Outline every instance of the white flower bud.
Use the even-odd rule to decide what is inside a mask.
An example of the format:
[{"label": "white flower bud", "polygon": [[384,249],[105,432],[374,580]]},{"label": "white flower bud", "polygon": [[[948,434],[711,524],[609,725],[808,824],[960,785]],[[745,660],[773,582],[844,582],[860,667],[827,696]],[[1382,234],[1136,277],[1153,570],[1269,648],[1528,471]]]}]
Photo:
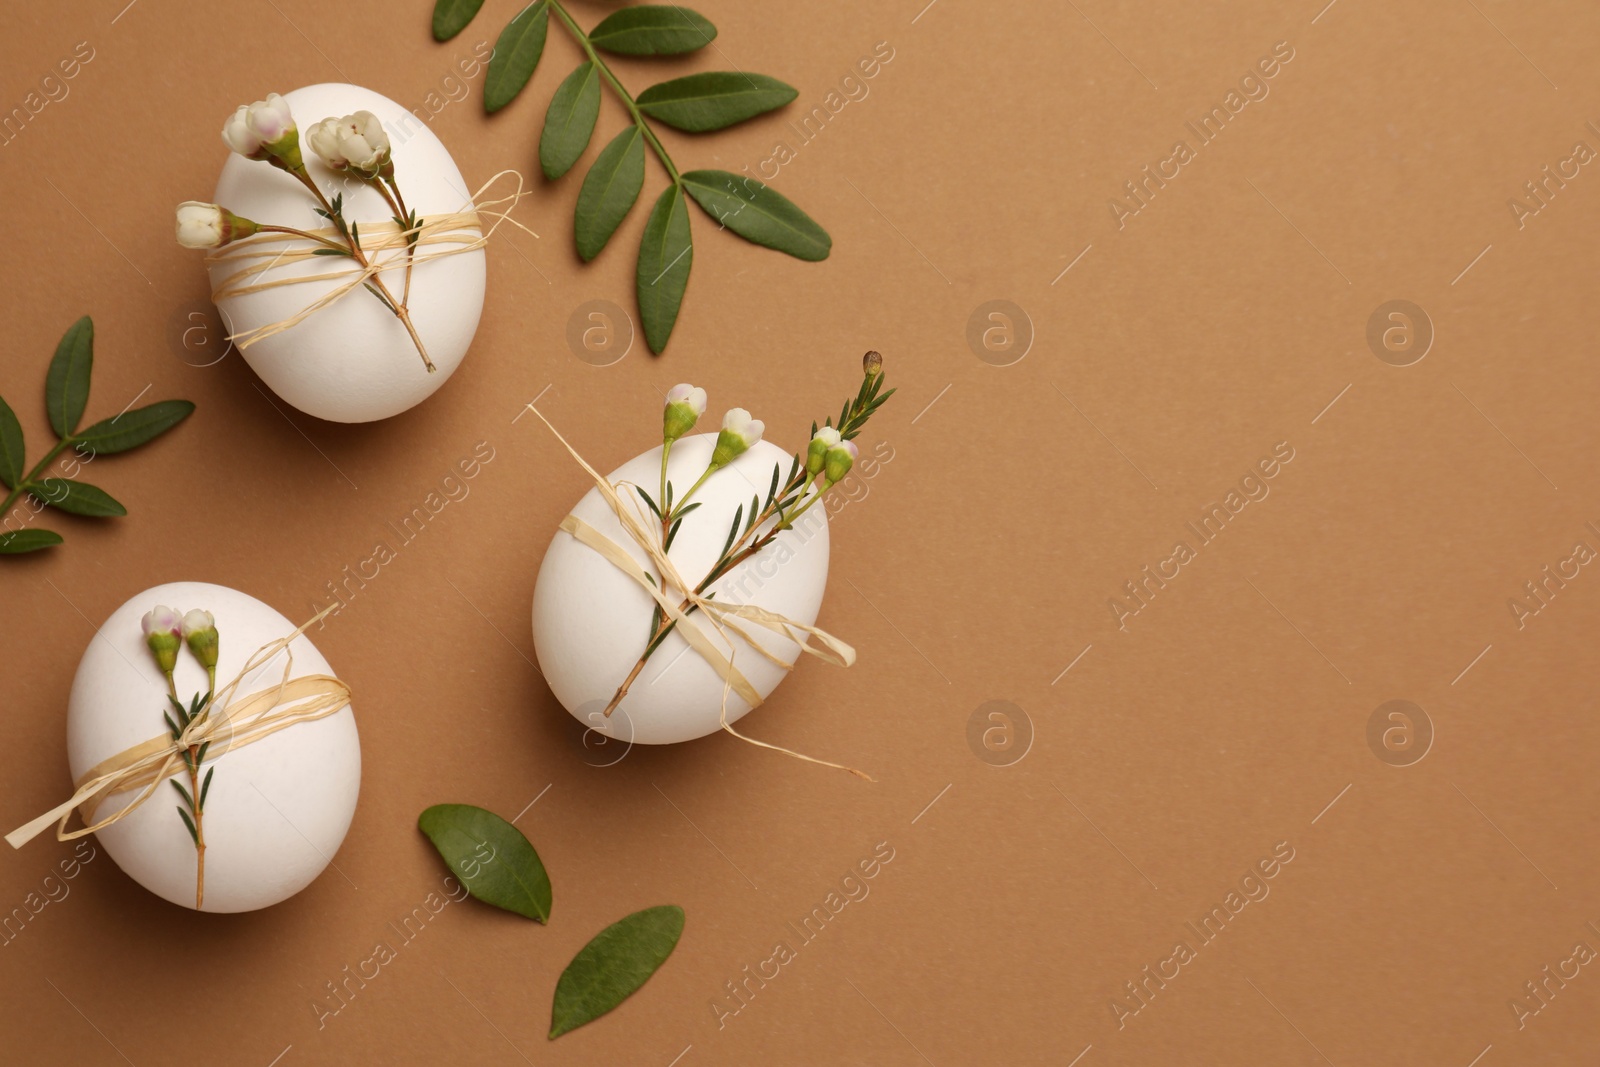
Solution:
[{"label": "white flower bud", "polygon": [[760,441],[764,432],[764,422],[752,419],[749,412],[742,408],[729,409],[725,415],[711,461],[712,468],[722,467]]},{"label": "white flower bud", "polygon": [[663,415],[664,441],[674,441],[690,431],[704,413],[708,401],[705,389],[681,382],[668,391]]},{"label": "white flower bud", "polygon": [[332,169],[341,170],[351,168],[373,177],[389,163],[391,148],[389,138],[380,120],[372,112],[360,111],[340,118],[328,118],[315,125],[308,134],[308,140],[314,152]]},{"label": "white flower bud", "polygon": [[188,201],[178,206],[176,213],[176,235],[178,243],[184,247],[200,249],[214,248],[258,232],[259,224],[236,215],[218,205],[202,202]]},{"label": "white flower bud", "polygon": [[222,130],[222,138],[231,150],[248,158],[259,159],[264,157],[261,140],[250,127],[247,121],[249,105],[241,105],[232,116],[227,119]]},{"label": "white flower bud", "polygon": [[830,448],[839,444],[841,439],[838,430],[830,426],[825,426],[816,431],[809,445],[805,465],[809,476],[814,477],[823,471],[825,464],[825,457]]}]

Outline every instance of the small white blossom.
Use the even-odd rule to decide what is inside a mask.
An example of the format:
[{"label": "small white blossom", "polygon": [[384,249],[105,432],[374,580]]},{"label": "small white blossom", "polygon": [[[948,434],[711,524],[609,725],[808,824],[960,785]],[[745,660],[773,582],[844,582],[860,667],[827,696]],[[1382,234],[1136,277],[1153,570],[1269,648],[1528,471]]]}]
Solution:
[{"label": "small white blossom", "polygon": [[692,429],[706,410],[707,394],[703,388],[693,386],[688,383],[681,383],[668,390],[663,416],[664,440],[668,442],[674,441]]},{"label": "small white blossom", "polygon": [[328,118],[316,124],[308,133],[308,140],[314,152],[332,169],[339,170],[350,168],[369,174],[375,174],[389,161],[391,146],[387,133],[378,117],[367,110],[337,118]]}]

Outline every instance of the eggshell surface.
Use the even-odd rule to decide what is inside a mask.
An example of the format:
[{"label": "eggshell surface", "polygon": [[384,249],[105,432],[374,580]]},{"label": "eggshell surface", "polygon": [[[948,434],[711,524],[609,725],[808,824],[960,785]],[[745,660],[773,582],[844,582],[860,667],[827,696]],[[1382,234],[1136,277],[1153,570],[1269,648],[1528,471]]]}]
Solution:
[{"label": "eggshell surface", "polygon": [[[724,679],[676,632],[667,636],[609,719],[602,711],[647,645],[655,602],[638,583],[565,531],[557,531],[541,565],[533,601],[533,634],[540,668],[558,701],[583,724],[600,733],[626,742],[666,745],[719,731]],[[818,503],[790,530],[712,585],[718,601],[755,604],[806,625],[816,622],[828,572],[829,542],[825,504]],[[750,508],[752,495],[765,500],[775,464],[781,479],[788,474],[793,457],[769,442],[762,441],[708,479],[693,497],[702,506],[686,515],[669,555],[685,579],[696,584],[717,561],[737,507]],[[669,475],[679,494],[687,491],[707,465],[717,435],[701,434],[679,439],[670,453]],[[597,489],[591,488],[570,511],[622,546],[649,571],[647,556],[626,534]],[[788,673],[731,634],[734,664],[764,700]],[[658,496],[662,449],[655,448],[626,463],[608,475],[613,484],[631,482]],[[749,623],[739,624],[767,650],[788,661],[806,657],[792,640]],[[726,716],[731,724],[751,709],[734,691],[727,692]],[[729,647],[701,612],[689,615],[727,655]],[[628,488],[623,499],[636,499]]]},{"label": "eggshell surface", "polygon": [[[288,329],[250,344],[241,355],[274,393],[301,411],[332,422],[357,423],[386,418],[407,410],[438,390],[461,363],[476,331],[484,302],[486,265],[483,249],[431,259],[429,253],[453,245],[422,246],[411,282],[408,310],[437,370],[429,374],[404,325],[373,294],[358,288]],[[446,148],[428,127],[402,106],[375,92],[352,85],[331,83],[309,86],[284,94],[299,128],[301,149],[309,173],[330,200],[340,193],[346,220],[362,226],[392,223],[393,213],[381,195],[364,182],[324,166],[307,144],[307,130],[322,119],[367,110],[378,116],[389,135],[397,180],[407,208],[423,219],[472,210],[469,188]],[[258,223],[313,230],[330,225],[314,212],[319,204],[299,180],[269,164],[230,153],[216,187],[215,202]],[[289,319],[341,283],[339,279],[306,281],[220,299],[217,308],[232,335]],[[313,277],[354,266],[349,258],[322,256],[276,266],[255,281]],[[405,255],[396,250],[384,252],[382,279],[398,299],[403,292]],[[213,289],[239,269],[239,262],[220,261],[210,267]],[[477,236],[478,226],[462,231]]]},{"label": "eggshell surface", "polygon": [[[204,912],[241,912],[267,907],[303,890],[332,861],[352,821],[359,789],[360,753],[354,713],[348,705],[330,716],[294,725],[204,762],[216,772],[202,810],[205,840]],[[144,641],[140,618],[156,605],[211,611],[219,631],[218,687],[226,685],[258,648],[293,632],[297,624],[254,597],[220,585],[180,581],[148,589],[119,606],[91,640],[75,675],[68,711],[68,754],[73,780],[107,758],[168,731],[162,718],[168,700],[166,681]],[[175,790],[163,782],[148,801],[96,835],[116,864],[137,882],[168,901],[194,908],[196,892],[196,849],[176,809],[182,802]],[[185,647],[174,671],[178,695],[185,701],[207,690],[206,671]],[[291,643],[292,676],[336,673],[304,634]],[[284,652],[244,677],[236,698],[276,685],[284,673]],[[107,796],[94,816],[101,819],[126,807],[138,793],[134,791]],[[186,770],[176,779],[188,788]]]}]

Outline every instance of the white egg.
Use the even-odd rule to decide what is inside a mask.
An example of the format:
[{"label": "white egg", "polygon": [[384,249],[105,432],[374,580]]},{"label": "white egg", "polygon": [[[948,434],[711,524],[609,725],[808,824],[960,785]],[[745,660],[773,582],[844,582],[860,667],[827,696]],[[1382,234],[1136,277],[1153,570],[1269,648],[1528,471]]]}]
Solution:
[{"label": "white egg", "polygon": [[[668,636],[651,657],[619,708],[608,719],[602,712],[647,645],[655,602],[635,581],[565,531],[557,531],[541,565],[533,601],[533,634],[540,668],[555,697],[578,720],[598,732],[630,743],[661,744],[690,740],[719,730],[724,680],[676,631]],[[756,604],[801,623],[814,624],[821,605],[828,571],[829,543],[825,504],[818,503],[790,530],[713,585],[718,601]],[[747,516],[753,495],[765,500],[775,464],[781,479],[789,473],[792,456],[764,440],[707,480],[694,497],[702,506],[686,516],[669,555],[685,579],[696,584],[717,561],[736,509],[742,504]],[[703,434],[683,438],[672,447],[668,472],[678,493],[687,491],[707,465],[717,435]],[[596,488],[591,488],[570,511],[622,546],[649,571],[646,554],[629,539]],[[733,663],[764,699],[787,673],[733,635]],[[611,483],[633,482],[657,497],[662,453],[658,446],[610,473]],[[754,625],[742,624],[766,649],[788,661],[805,658],[793,641]],[[731,690],[727,695],[727,720],[734,723],[751,708]],[[726,654],[728,648],[702,613],[689,615]]]},{"label": "white egg", "polygon": [[[348,706],[328,716],[296,724],[205,762],[216,771],[202,811],[206,845],[203,911],[236,912],[260,909],[290,897],[314,880],[330,862],[351,824],[359,791],[360,753],[354,713]],[[143,638],[141,617],[156,605],[211,611],[219,633],[218,686],[232,679],[257,649],[294,631],[297,624],[259,600],[231,588],[207,583],[175,582],[145,590],[118,608],[91,640],[76,672],[68,711],[68,751],[73,780],[101,762],[137,744],[168,733],[162,717],[168,700],[165,680]],[[116,864],[134,880],[168,901],[194,908],[196,893],[196,849],[176,808],[182,803],[176,791],[163,782],[147,802],[96,835]],[[304,634],[291,644],[293,677],[319,673],[338,676]],[[179,657],[174,679],[182,700],[207,690],[206,672],[185,647]],[[285,661],[282,654],[246,677],[235,695],[242,697],[278,683]],[[138,791],[107,796],[93,817],[103,818],[125,808]],[[187,771],[176,778],[188,788]]]},{"label": "white egg", "polygon": [[[329,421],[352,423],[388,418],[412,407],[440,388],[461,362],[477,329],[485,294],[485,256],[478,250],[420,262],[412,273],[409,312],[437,370],[430,375],[403,324],[370,293],[357,289],[289,329],[251,344],[241,354],[275,394],[300,410]],[[284,93],[300,131],[300,145],[309,173],[329,199],[341,192],[346,220],[363,225],[390,221],[393,214],[381,195],[363,182],[325,167],[308,145],[308,129],[321,120],[367,110],[377,115],[390,136],[397,181],[407,206],[423,219],[471,210],[470,190],[446,148],[426,125],[397,103],[370,90],[347,84],[319,84]],[[269,164],[230,153],[217,184],[215,202],[255,222],[312,230],[329,225],[313,212],[318,203],[297,179]],[[236,334],[290,318],[338,285],[332,280],[304,282],[220,299],[218,306],[224,322]],[[275,267],[259,280],[322,274],[353,263],[346,258],[326,256]],[[211,266],[212,285],[216,289],[240,264],[224,261]],[[398,298],[403,287],[404,269],[385,270],[382,278]]]}]

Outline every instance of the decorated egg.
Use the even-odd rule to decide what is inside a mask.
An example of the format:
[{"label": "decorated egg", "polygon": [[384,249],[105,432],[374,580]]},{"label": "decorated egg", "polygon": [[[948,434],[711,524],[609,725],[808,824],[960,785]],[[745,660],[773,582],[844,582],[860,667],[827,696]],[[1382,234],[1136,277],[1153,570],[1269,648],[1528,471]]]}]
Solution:
[{"label": "decorated egg", "polygon": [[[537,579],[532,608],[533,636],[540,669],[559,703],[588,728],[625,742],[660,744],[689,740],[719,731],[726,699],[726,721],[735,722],[752,709],[737,693],[727,689],[723,676],[674,629],[651,655],[618,707],[607,717],[603,712],[644,651],[652,633],[655,601],[632,577],[566,531],[557,531],[545,555]],[[826,508],[819,503],[762,549],[711,585],[719,602],[756,605],[805,625],[814,624],[822,602],[830,558]],[[792,456],[764,439],[707,479],[692,498],[701,505],[686,515],[667,555],[686,581],[697,584],[718,561],[737,509],[750,509],[753,495],[764,500],[777,465],[780,480],[789,473]],[[736,636],[726,641],[701,611],[686,618],[702,629],[764,700],[788,673]],[[648,556],[628,535],[597,488],[591,488],[570,511],[619,546],[650,572]],[[699,434],[678,439],[670,452],[668,476],[680,492],[693,484],[708,465],[717,434]],[[613,486],[631,482],[656,496],[662,457],[659,446],[634,458],[608,475]],[[791,664],[801,654],[794,640],[760,627],[741,622],[741,628],[770,653]],[[632,489],[623,488],[624,500],[638,502]]]},{"label": "decorated egg", "polygon": [[[481,234],[479,225],[446,226],[417,249],[407,295],[403,249],[374,252],[385,267],[379,277],[392,294],[407,305],[412,322],[436,370],[429,372],[407,328],[373,292],[358,287],[281,332],[265,334],[240,349],[244,359],[274,393],[301,411],[329,421],[352,423],[383,419],[407,410],[438,390],[462,362],[478,325],[485,294],[485,256],[481,248],[440,256]],[[472,193],[443,143],[418,117],[377,92],[351,85],[328,83],[284,93],[299,130],[301,151],[309,174],[330,202],[337,196],[347,222],[355,225],[363,244],[377,226],[395,228],[393,211],[381,193],[348,171],[333,171],[311,150],[307,132],[318,122],[367,110],[377,116],[389,138],[395,175],[406,208],[423,220],[473,212]],[[226,246],[212,259],[211,280],[220,314],[231,336],[242,340],[265,328],[292,319],[346,281],[355,261],[342,255],[306,256],[283,262],[239,258],[249,241]],[[231,153],[217,183],[215,202],[252,221],[312,232],[331,227],[309,190],[292,175],[267,163]],[[229,279],[248,265],[265,263],[267,269],[232,286],[251,290],[229,294]],[[313,241],[290,238],[265,249],[314,248]]]},{"label": "decorated egg", "polygon": [[[208,754],[199,765],[198,777],[212,776],[201,802],[200,827],[205,845],[202,880],[196,843],[180,810],[188,806],[172,782],[194,795],[188,770],[179,762],[177,775],[159,783],[150,798],[96,834],[115,863],[136,882],[169,901],[194,909],[202,887],[204,912],[240,912],[262,908],[286,899],[310,884],[333,859],[353,819],[360,782],[360,753],[354,713],[347,704],[330,715],[297,722],[245,744]],[[90,641],[73,680],[67,721],[69,762],[74,781],[133,747],[171,734],[163,715],[173,713],[167,681],[146,641],[140,620],[156,606],[211,612],[219,639],[216,669],[219,692],[260,649],[293,633],[298,625],[263,602],[231,588],[207,583],[175,582],[148,589],[118,607]],[[281,684],[288,666],[290,678],[335,674],[308,637],[302,635],[243,677],[232,698],[237,702]],[[209,690],[207,672],[189,648],[179,648],[173,677],[179,700],[186,705]],[[86,822],[104,819],[130,806],[139,789],[105,795],[97,809],[82,812]]]}]

